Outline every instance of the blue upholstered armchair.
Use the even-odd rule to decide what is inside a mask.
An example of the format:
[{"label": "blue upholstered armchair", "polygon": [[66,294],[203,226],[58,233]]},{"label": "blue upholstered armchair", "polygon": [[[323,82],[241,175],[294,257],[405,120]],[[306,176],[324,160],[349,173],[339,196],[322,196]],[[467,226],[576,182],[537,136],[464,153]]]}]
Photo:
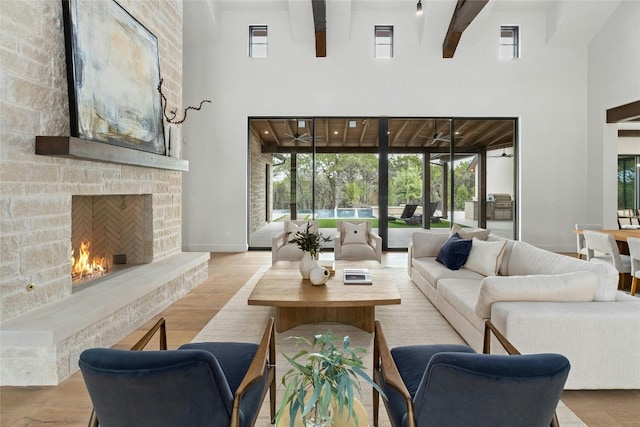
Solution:
[{"label": "blue upholstered armchair", "polygon": [[260,343],[195,343],[184,345],[177,350],[151,351],[137,351],[97,348],[85,350],[80,356],[79,364],[94,407],[93,425],[110,426],[185,426],[240,427],[253,426],[266,393],[270,390],[270,412],[272,423],[275,418],[275,351],[273,319],[270,319]]},{"label": "blue upholstered armchair", "polygon": [[[490,333],[496,333],[499,340],[511,355],[476,354],[470,347],[462,345],[419,345],[388,348],[380,323],[376,322],[374,342],[374,380],[384,391],[387,397],[385,404],[392,426],[397,427],[457,426],[492,427],[528,427],[558,425],[555,410],[561,396],[570,368],[569,362],[564,356],[557,354],[543,354],[521,355],[489,322],[485,329],[485,352],[489,353]],[[379,395],[374,388],[374,426],[378,426]]]}]

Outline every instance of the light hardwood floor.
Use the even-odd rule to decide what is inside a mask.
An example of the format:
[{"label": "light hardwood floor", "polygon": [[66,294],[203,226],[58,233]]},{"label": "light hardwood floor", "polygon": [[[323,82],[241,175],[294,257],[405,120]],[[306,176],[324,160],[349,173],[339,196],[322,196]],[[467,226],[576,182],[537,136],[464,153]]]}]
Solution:
[{"label": "light hardwood floor", "polygon": [[[252,251],[243,253],[213,253],[209,266],[209,279],[172,305],[155,318],[163,317],[167,320],[168,347],[172,349],[191,341],[216,313],[255,272],[259,267],[271,265],[271,254],[267,251]],[[40,387],[0,387],[0,426],[5,427],[56,425],[71,426],[86,426],[91,409],[91,404],[80,373],[76,373],[58,386]],[[617,426],[640,427],[640,390],[566,391],[562,398],[566,405],[589,426],[613,427]],[[391,252],[383,254],[383,265],[402,267],[406,266],[406,252]],[[154,323],[153,319],[118,343],[113,347],[127,349]],[[155,339],[149,346],[157,345]]]}]

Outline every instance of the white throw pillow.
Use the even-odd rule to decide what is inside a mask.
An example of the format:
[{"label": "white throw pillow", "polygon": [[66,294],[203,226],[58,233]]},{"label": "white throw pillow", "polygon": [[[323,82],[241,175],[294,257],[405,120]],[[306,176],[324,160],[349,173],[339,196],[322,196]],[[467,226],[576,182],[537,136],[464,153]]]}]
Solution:
[{"label": "white throw pillow", "polygon": [[593,273],[586,271],[579,271],[570,273],[551,275],[509,276],[500,276],[486,277],[481,283],[474,312],[481,318],[488,320],[491,316],[491,305],[496,302],[517,301],[579,302],[586,302],[593,301],[598,284],[598,277]]},{"label": "white throw pillow", "polygon": [[[291,221],[286,221],[285,226],[285,232],[291,233],[290,234],[291,239],[295,233],[299,231],[300,231],[300,227],[295,223]],[[304,229],[306,229],[306,225],[305,224]]]},{"label": "white throw pillow", "polygon": [[464,268],[474,271],[485,276],[492,276],[496,275],[499,269],[504,251],[506,241],[495,241],[489,242],[473,237],[471,250],[468,258],[464,266]]},{"label": "white throw pillow", "polygon": [[306,232],[307,225],[310,225],[309,231],[313,233],[315,230],[314,224],[309,222],[304,222],[299,225],[292,221],[287,220],[285,223],[285,232],[291,233],[288,237],[293,238],[298,231],[302,232]]},{"label": "white throw pillow", "polygon": [[344,234],[343,243],[344,245],[351,244],[366,244],[367,240],[366,232],[367,230],[367,223],[365,222],[358,224],[344,222],[343,225]]},{"label": "white throw pillow", "polygon": [[491,229],[473,228],[463,228],[455,222],[450,231],[450,237],[457,233],[460,237],[462,239],[466,240],[475,237],[481,240],[487,240],[491,232]]}]

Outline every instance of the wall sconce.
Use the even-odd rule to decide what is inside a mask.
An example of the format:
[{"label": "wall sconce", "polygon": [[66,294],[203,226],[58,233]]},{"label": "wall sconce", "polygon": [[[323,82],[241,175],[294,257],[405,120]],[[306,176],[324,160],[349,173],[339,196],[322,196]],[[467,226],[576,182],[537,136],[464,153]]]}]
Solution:
[{"label": "wall sconce", "polygon": [[416,14],[417,16],[421,16],[422,14],[423,13],[421,0],[419,0],[417,4]]}]

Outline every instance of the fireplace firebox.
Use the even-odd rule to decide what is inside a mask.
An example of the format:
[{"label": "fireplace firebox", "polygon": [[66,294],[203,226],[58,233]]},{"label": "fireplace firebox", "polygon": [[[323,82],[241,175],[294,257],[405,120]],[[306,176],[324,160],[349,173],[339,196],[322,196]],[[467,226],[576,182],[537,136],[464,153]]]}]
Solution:
[{"label": "fireplace firebox", "polygon": [[152,240],[151,195],[143,195],[121,194],[123,195],[72,196],[72,251],[70,259],[73,291],[82,289],[95,280],[109,274],[127,267],[151,262],[152,256]]}]

